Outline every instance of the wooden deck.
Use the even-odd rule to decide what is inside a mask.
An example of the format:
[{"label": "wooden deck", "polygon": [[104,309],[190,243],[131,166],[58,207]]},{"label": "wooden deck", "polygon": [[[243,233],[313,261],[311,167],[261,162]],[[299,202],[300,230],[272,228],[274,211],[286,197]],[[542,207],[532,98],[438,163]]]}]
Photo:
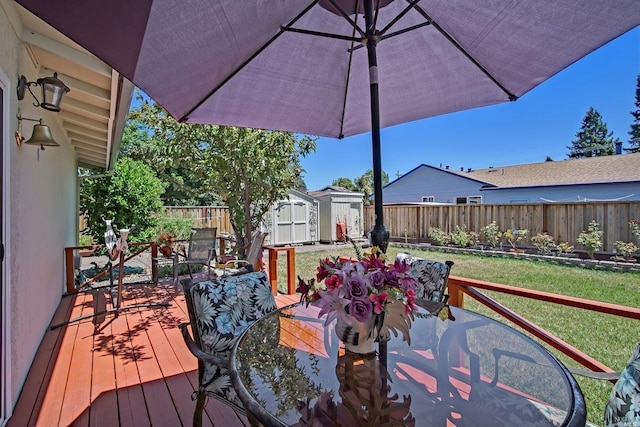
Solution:
[{"label": "wooden deck", "polygon": [[[177,325],[188,320],[184,296],[169,283],[156,286],[130,286],[126,288],[123,300],[124,305],[148,302],[172,302],[170,307],[131,309],[105,315],[95,323],[91,318],[48,331],[42,341],[8,426],[12,427],[35,426],[170,426],[191,425],[194,406],[191,396],[197,385],[197,362],[185,345]],[[53,325],[84,315],[93,313],[93,293],[90,292],[64,297],[52,321]],[[231,427],[249,425],[246,418],[214,399],[209,399],[205,408],[204,425]],[[298,301],[295,296],[279,295],[276,299],[279,307]]]}]

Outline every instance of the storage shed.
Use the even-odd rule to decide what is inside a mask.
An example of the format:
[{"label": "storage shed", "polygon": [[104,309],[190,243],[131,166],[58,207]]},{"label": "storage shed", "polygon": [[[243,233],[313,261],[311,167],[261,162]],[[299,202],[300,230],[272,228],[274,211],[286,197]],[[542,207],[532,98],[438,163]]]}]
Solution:
[{"label": "storage shed", "polygon": [[320,214],[319,218],[320,228],[320,242],[327,243],[332,243],[338,241],[344,241],[344,233],[346,232],[350,238],[357,239],[365,236],[363,216],[363,200],[364,194],[360,192],[354,192],[338,186],[329,186],[317,191],[308,193],[320,201]]},{"label": "storage shed", "polygon": [[278,201],[272,207],[269,213],[267,214],[263,224],[263,230],[268,233],[268,244],[275,245],[306,244],[319,242],[318,221],[319,201],[313,197],[302,192],[292,189],[287,192],[288,199]]}]

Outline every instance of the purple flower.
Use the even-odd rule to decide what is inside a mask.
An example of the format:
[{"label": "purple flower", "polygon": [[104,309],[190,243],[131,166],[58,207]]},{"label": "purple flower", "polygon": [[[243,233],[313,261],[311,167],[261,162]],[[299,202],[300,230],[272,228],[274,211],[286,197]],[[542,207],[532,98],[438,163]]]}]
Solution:
[{"label": "purple flower", "polygon": [[385,283],[386,277],[385,273],[381,270],[374,270],[367,273],[366,278],[374,289],[380,290],[384,287]]},{"label": "purple flower", "polygon": [[355,298],[365,298],[368,293],[368,289],[365,280],[361,276],[353,275],[349,277],[348,282],[346,286],[346,297],[350,299]]},{"label": "purple flower", "polygon": [[325,321],[325,326],[329,325],[332,320],[338,317],[339,313],[344,312],[345,307],[349,303],[349,299],[342,298],[339,294],[339,288],[326,291],[319,291],[320,298],[311,303],[315,306],[320,307],[319,317],[321,317],[325,314],[327,315]]},{"label": "purple flower", "polygon": [[362,298],[352,298],[348,306],[349,313],[356,318],[359,322],[364,322],[370,319],[372,315],[373,309],[372,303],[368,299]]}]

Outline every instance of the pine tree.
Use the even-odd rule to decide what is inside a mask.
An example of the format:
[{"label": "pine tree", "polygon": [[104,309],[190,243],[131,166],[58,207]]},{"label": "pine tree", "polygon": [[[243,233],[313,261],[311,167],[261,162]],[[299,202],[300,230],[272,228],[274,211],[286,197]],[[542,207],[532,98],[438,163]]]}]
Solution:
[{"label": "pine tree", "polygon": [[605,123],[603,122],[602,117],[593,107],[590,107],[582,122],[582,126],[571,146],[566,146],[569,150],[568,158],[573,158],[594,157],[614,154],[614,144],[621,141],[617,138],[612,138],[613,132],[609,132]]},{"label": "pine tree", "polygon": [[629,112],[634,118],[630,126],[631,128],[629,132],[630,138],[629,143],[630,141],[631,148],[625,150],[631,152],[640,152],[640,73],[637,79],[637,83],[635,97],[635,102],[636,110]]}]

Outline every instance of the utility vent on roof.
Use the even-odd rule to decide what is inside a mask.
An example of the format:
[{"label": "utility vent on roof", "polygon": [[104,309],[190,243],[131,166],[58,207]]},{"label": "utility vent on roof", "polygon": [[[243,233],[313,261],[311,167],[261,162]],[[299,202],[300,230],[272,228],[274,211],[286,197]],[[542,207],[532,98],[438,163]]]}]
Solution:
[{"label": "utility vent on roof", "polygon": [[497,169],[490,169],[486,172],[490,172],[488,173],[492,172],[496,172],[499,170]]}]

